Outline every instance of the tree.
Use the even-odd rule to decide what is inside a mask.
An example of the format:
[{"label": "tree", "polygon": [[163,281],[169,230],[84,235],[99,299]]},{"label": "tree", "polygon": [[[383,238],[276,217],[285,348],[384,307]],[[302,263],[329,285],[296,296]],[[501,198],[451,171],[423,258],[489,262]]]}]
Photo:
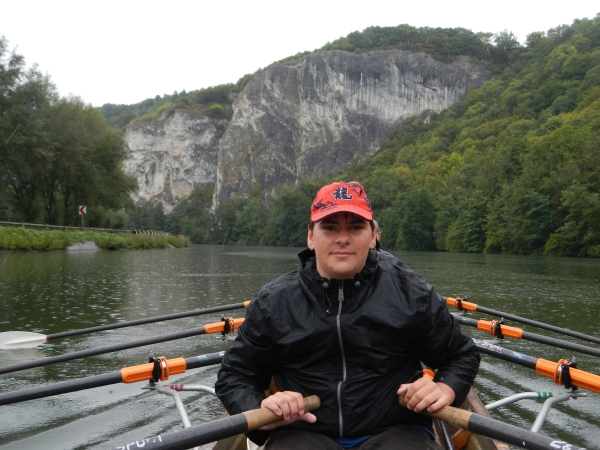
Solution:
[{"label": "tree", "polygon": [[123,173],[122,163],[127,156],[120,133],[109,126],[98,110],[76,98],[61,99],[47,76],[42,76],[36,68],[24,70],[24,58],[14,54],[7,56],[5,39],[0,39],[0,162],[0,178],[4,192],[8,192],[21,219],[29,222],[42,221],[48,223],[72,223],[77,221],[76,206],[82,204],[118,210],[129,200],[130,195],[137,187],[136,179]]},{"label": "tree", "polygon": [[402,241],[400,245],[402,249],[409,250],[431,251],[436,249],[433,236],[435,216],[434,208],[426,192],[421,189],[413,189],[405,194],[402,198],[400,206],[400,233]]},{"label": "tree", "polygon": [[497,63],[504,64],[514,57],[516,51],[521,49],[520,43],[514,34],[515,33],[505,30],[493,36],[493,40],[495,44],[495,48],[492,51],[492,56]]},{"label": "tree", "polygon": [[[59,99],[47,107],[43,126],[46,138],[45,146],[49,159],[45,172],[39,174],[43,186],[42,190],[46,222],[72,223],[77,217],[75,213],[77,205],[82,204],[116,210],[122,208],[129,198],[130,194],[137,189],[137,183],[133,177],[126,175],[123,171],[122,164],[127,156],[123,139],[115,129],[109,127],[99,111],[83,102],[79,98],[74,97],[66,99]],[[61,200],[62,210],[60,215],[54,213],[57,199]]]},{"label": "tree", "polygon": [[262,243],[267,245],[286,246],[306,246],[307,228],[309,220],[309,212],[308,205],[311,205],[313,200],[321,185],[318,181],[303,181],[298,186],[290,184],[281,186],[276,192],[275,198],[271,200],[271,210],[268,219],[264,237]]},{"label": "tree", "polygon": [[44,142],[43,117],[45,108],[56,96],[54,88],[47,77],[43,76],[35,67],[25,71],[25,63],[23,57],[14,53],[7,54],[7,41],[2,37],[0,41],[0,176],[3,190],[9,188],[22,219],[32,221],[39,217],[39,205],[37,201],[41,190],[39,175],[48,167],[50,156],[44,146],[39,144]]}]

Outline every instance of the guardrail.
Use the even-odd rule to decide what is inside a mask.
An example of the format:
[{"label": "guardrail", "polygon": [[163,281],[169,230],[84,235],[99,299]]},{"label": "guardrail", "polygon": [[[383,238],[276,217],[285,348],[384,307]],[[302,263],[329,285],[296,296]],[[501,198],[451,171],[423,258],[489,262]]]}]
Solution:
[{"label": "guardrail", "polygon": [[104,228],[82,227],[75,227],[58,225],[40,224],[35,224],[20,222],[14,222],[0,221],[0,227],[18,227],[50,231],[54,230],[81,231],[107,232],[108,233],[133,234],[169,235],[172,234],[168,232],[149,230],[142,230],[138,229],[126,230]]}]

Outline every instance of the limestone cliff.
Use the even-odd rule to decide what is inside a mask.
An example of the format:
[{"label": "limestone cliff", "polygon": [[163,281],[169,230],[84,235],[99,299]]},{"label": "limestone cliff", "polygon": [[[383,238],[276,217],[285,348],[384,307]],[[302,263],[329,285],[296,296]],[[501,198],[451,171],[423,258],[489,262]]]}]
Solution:
[{"label": "limestone cliff", "polygon": [[307,57],[298,63],[272,66],[255,76],[239,94],[233,103],[233,116],[220,140],[214,123],[210,119],[190,116],[178,111],[172,117],[162,118],[155,123],[134,125],[128,128],[126,138],[130,153],[128,172],[136,171],[141,187],[140,198],[161,200],[169,211],[174,199],[196,186],[216,181],[213,206],[235,195],[244,195],[254,183],[259,183],[266,192],[284,182],[295,182],[312,173],[324,174],[344,167],[355,158],[362,159],[375,153],[392,124],[428,110],[439,112],[449,107],[471,87],[479,87],[490,76],[484,69],[465,58],[450,64],[439,62],[425,54],[391,50],[359,55],[336,50]]},{"label": "limestone cliff", "polygon": [[227,121],[218,121],[192,111],[178,110],[163,112],[157,120],[149,122],[137,122],[127,127],[125,141],[129,156],[125,163],[125,172],[136,175],[140,188],[136,199],[138,203],[155,204],[159,202],[163,203],[165,212],[170,212],[178,199],[191,193],[195,189],[215,183],[218,158],[218,147],[221,134],[218,129],[226,127]]}]

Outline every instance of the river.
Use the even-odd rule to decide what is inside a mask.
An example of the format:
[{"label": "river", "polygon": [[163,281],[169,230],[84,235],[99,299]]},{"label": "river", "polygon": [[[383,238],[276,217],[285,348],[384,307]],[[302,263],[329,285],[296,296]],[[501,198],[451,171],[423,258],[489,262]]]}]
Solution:
[{"label": "river", "polygon": [[[298,248],[290,248],[194,245],[187,249],[32,253],[0,252],[0,332],[18,330],[47,334],[201,308],[238,303],[251,298],[262,284],[281,274],[296,269]],[[600,260],[494,255],[411,252],[392,252],[426,279],[444,296],[465,296],[476,304],[600,337]],[[181,421],[171,398],[141,389],[141,383],[107,386],[0,407],[0,450],[110,449],[127,442],[181,428]],[[117,371],[124,367],[145,363],[150,353],[170,358],[195,356],[225,350],[231,341],[215,335],[204,335],[7,374],[0,375],[0,392]],[[0,366],[153,336],[220,321],[222,313],[211,314],[49,341],[33,350],[0,350]],[[540,432],[589,449],[600,449],[600,394],[589,393],[587,397],[561,403],[551,412]],[[534,371],[484,355],[475,386],[484,403],[521,391],[565,391]],[[224,413],[219,401],[210,395],[182,393],[192,424],[219,418]],[[542,404],[527,400],[493,412],[494,417],[529,429]],[[573,356],[572,352],[525,341],[506,339],[500,345],[534,357],[554,361]],[[206,367],[170,377],[170,382],[214,385],[217,367]],[[600,375],[600,358],[576,354],[580,369]],[[528,331],[591,346],[586,342],[514,323],[507,323]],[[474,329],[464,330],[473,337],[486,340],[492,337]],[[244,310],[225,313],[243,318]],[[469,317],[491,319],[476,312]]]}]

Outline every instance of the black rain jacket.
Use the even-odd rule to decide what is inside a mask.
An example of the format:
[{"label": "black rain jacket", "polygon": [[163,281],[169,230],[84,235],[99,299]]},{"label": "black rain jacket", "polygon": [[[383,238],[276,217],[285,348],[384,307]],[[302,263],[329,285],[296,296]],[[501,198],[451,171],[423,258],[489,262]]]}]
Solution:
[{"label": "black rain jacket", "polygon": [[[400,407],[396,392],[400,384],[415,381],[421,371],[420,361],[437,370],[435,380],[449,385],[456,394],[455,405],[462,404],[477,373],[480,357],[472,340],[463,333],[434,289],[419,275],[408,269],[394,257],[381,256],[380,252],[370,251],[364,269],[351,280],[324,280],[317,273],[314,252],[307,249],[300,253],[300,270],[280,277],[263,286],[247,310],[246,317],[233,344],[225,354],[215,387],[218,397],[231,415],[259,407],[272,378],[279,390],[300,392],[303,396],[318,395],[322,405],[315,413],[318,422],[311,424],[298,420],[288,427],[319,432],[335,437],[358,437],[375,434],[397,424],[408,423],[431,426],[431,419]],[[247,434],[249,438],[260,446],[271,432],[256,431]]]}]

